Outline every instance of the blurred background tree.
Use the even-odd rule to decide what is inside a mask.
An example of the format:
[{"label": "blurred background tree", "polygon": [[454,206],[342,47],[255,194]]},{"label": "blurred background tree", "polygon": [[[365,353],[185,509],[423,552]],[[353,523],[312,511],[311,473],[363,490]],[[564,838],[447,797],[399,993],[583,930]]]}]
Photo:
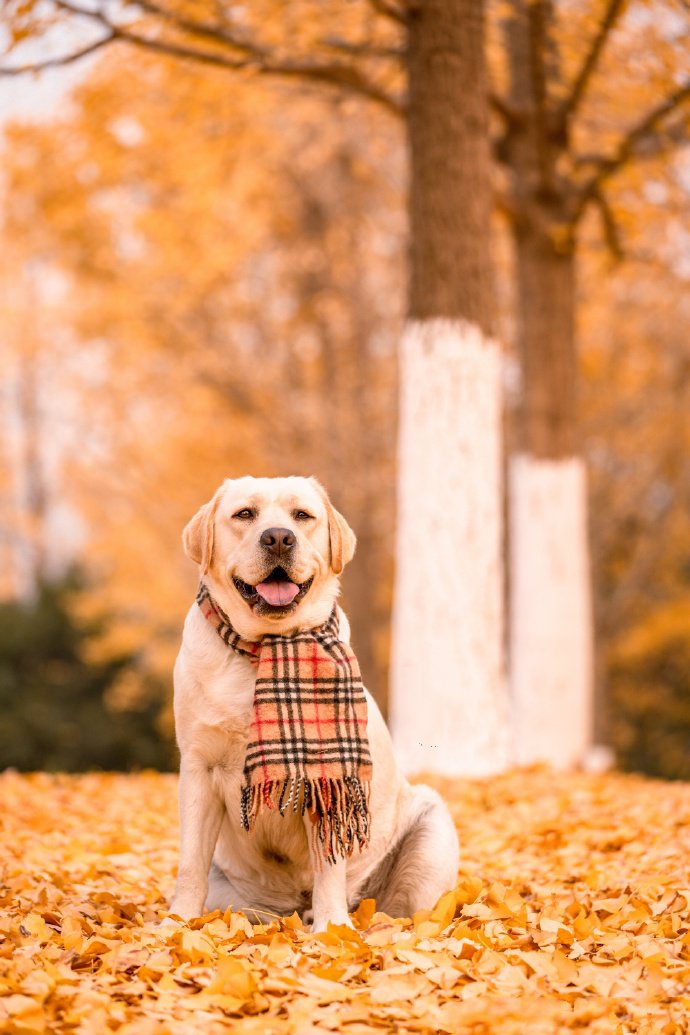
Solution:
[{"label": "blurred background tree", "polygon": [[[281,5],[280,18],[269,1],[210,24],[210,4],[139,4],[136,14],[108,28],[98,10],[92,37],[56,55],[57,63],[87,49],[104,51],[60,113],[43,124],[6,130],[6,211],[2,263],[7,438],[2,478],[4,595],[30,596],[42,571],[58,572],[66,557],[83,556],[99,587],[82,595],[76,614],[109,609],[114,617],[100,639],[103,652],[141,650],[140,671],[158,679],[168,670],[193,580],[178,547],[179,528],[223,475],[297,468],[320,475],[360,535],[360,555],[345,587],[358,651],[368,683],[384,700],[393,560],[396,345],[403,317],[404,159],[398,115],[404,107],[401,66],[407,8],[385,0],[315,7],[307,2]],[[687,398],[688,156],[687,12],[669,3],[520,4],[490,7],[488,55],[492,73],[497,327],[505,341],[509,447],[531,451],[526,425],[541,421],[539,458],[552,461],[584,454],[589,464],[599,738],[613,742],[624,765],[689,776],[682,715],[688,706],[680,666],[688,548]],[[527,680],[530,714],[561,698],[560,675],[576,678],[576,707],[587,714],[587,664],[567,664],[568,615],[559,619],[559,638],[534,636],[542,677]],[[553,534],[533,536],[533,543],[582,582],[587,565],[571,564],[576,540],[555,521]],[[23,3],[10,11],[18,40],[51,22],[49,7]],[[530,585],[537,635],[545,628],[536,579]],[[548,287],[552,273],[567,266],[568,292]],[[569,643],[587,643],[586,609]],[[72,2],[55,4],[54,16],[75,15]],[[77,19],[85,34],[93,23],[92,7]],[[266,39],[258,50],[250,41],[257,25]],[[560,741],[544,726],[557,761]],[[452,585],[454,570],[430,575]],[[537,236],[536,257],[520,255]],[[561,722],[567,741],[576,726]]]},{"label": "blurred background tree", "polygon": [[690,88],[687,61],[689,21],[672,5],[656,2],[652,21],[648,7],[614,0],[572,6],[545,0],[510,0],[498,10],[504,48],[497,61],[497,81],[507,80],[501,92],[502,129],[496,153],[506,179],[502,202],[513,244],[516,332],[521,381],[515,408],[514,451],[510,465],[511,678],[516,721],[516,753],[519,760],[575,761],[586,754],[594,717],[598,741],[606,738],[602,701],[594,716],[591,583],[587,505],[587,479],[581,434],[578,353],[578,267],[583,223],[593,212],[600,221],[600,237],[616,263],[625,258],[628,225],[635,217],[629,202],[621,202],[621,191],[635,176],[664,175],[674,168],[674,150],[687,140]]},{"label": "blurred background tree", "polygon": [[[10,409],[15,409],[20,371],[43,363],[39,454],[49,459],[42,495],[70,510],[57,536],[78,517],[95,581],[86,598],[117,613],[106,638],[115,650],[139,646],[146,630],[146,656],[157,674],[169,673],[195,574],[181,554],[180,531],[190,515],[222,478],[258,470],[270,475],[294,469],[321,477],[358,531],[358,563],[345,574],[345,594],[358,600],[352,623],[359,659],[373,690],[385,699],[393,546],[388,525],[394,499],[395,337],[401,313],[402,163],[398,141],[377,115],[364,111],[356,127],[338,120],[334,99],[291,96],[290,134],[282,133],[284,99],[261,84],[239,84],[229,92],[224,74],[191,68],[181,77],[175,62],[143,57],[135,75],[123,76],[124,56],[112,54],[74,96],[68,118],[48,125],[8,128],[8,189],[17,202],[8,209],[5,278]],[[24,324],[25,264],[38,253],[43,259],[30,284],[36,293],[53,277],[55,297],[35,299],[43,317],[28,337]],[[20,490],[20,513],[28,512],[24,451],[18,451],[10,466]],[[21,531],[19,551],[46,538],[36,521]],[[7,572],[20,565],[20,555],[9,549]],[[325,139],[319,128],[322,119],[331,119],[334,130]],[[32,580],[15,573],[14,587],[30,587]],[[55,171],[50,178],[35,177],[44,162]],[[370,119],[374,145],[360,135]],[[13,414],[5,430],[16,431],[22,422]]]}]

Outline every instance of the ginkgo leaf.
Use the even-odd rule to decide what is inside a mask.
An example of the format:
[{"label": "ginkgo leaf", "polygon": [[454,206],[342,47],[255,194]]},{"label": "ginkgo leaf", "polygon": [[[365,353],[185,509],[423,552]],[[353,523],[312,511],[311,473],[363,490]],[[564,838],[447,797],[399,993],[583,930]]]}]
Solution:
[{"label": "ginkgo leaf", "polygon": [[219,959],[218,964],[211,983],[205,987],[204,993],[208,995],[219,995],[231,996],[243,1002],[251,998],[258,987],[258,983],[252,972],[252,966],[230,956],[224,956]]}]

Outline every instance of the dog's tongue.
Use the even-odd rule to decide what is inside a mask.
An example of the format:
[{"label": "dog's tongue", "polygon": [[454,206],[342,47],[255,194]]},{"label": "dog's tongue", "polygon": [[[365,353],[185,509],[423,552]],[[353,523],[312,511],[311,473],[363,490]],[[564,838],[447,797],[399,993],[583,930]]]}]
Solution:
[{"label": "dog's tongue", "polygon": [[272,581],[258,584],[255,588],[258,594],[268,603],[273,606],[286,606],[290,604],[299,593],[300,587],[292,582],[288,581]]}]

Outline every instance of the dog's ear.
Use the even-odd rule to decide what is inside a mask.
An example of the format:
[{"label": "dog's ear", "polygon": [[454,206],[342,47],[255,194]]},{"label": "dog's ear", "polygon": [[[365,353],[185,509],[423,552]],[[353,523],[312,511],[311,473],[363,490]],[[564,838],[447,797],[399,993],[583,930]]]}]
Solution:
[{"label": "dog's ear", "polygon": [[325,489],[316,478],[311,477],[311,481],[317,489],[323,500],[327,510],[330,546],[330,564],[334,573],[340,575],[345,566],[353,557],[356,546],[356,536],[345,519],[332,504]]},{"label": "dog's ear", "polygon": [[220,487],[210,501],[203,505],[185,527],[182,534],[183,547],[188,557],[202,567],[201,575],[206,574],[212,564],[214,547],[215,515],[223,494],[223,486]]}]

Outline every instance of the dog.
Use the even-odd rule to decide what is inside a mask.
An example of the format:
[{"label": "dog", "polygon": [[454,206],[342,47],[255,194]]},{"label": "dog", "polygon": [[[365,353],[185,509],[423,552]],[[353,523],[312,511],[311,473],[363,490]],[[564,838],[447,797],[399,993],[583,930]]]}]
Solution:
[{"label": "dog", "polygon": [[[330,923],[352,926],[349,914],[363,898],[375,898],[378,909],[394,917],[407,917],[434,904],[457,880],[459,853],[457,834],[448,809],[435,790],[420,784],[411,785],[397,768],[390,736],[376,703],[366,690],[367,734],[373,767],[370,792],[370,837],[365,849],[323,864],[315,856],[309,816],[297,810],[262,809],[251,835],[240,824],[241,783],[251,721],[256,672],[249,659],[227,646],[194,603],[186,617],[181,648],[174,668],[174,706],[176,734],[181,757],[179,791],[181,843],[177,884],[168,913],[184,921],[217,909],[242,911],[261,921],[298,912],[315,932],[324,931]],[[268,634],[289,635],[322,626],[331,615],[339,594],[339,576],[355,552],[356,536],[316,479],[299,477],[271,478],[244,477],[226,481],[183,529],[183,546],[188,557],[198,565],[205,586],[243,640],[258,641]],[[339,639],[348,644],[350,633],[346,617],[338,605]]]}]

